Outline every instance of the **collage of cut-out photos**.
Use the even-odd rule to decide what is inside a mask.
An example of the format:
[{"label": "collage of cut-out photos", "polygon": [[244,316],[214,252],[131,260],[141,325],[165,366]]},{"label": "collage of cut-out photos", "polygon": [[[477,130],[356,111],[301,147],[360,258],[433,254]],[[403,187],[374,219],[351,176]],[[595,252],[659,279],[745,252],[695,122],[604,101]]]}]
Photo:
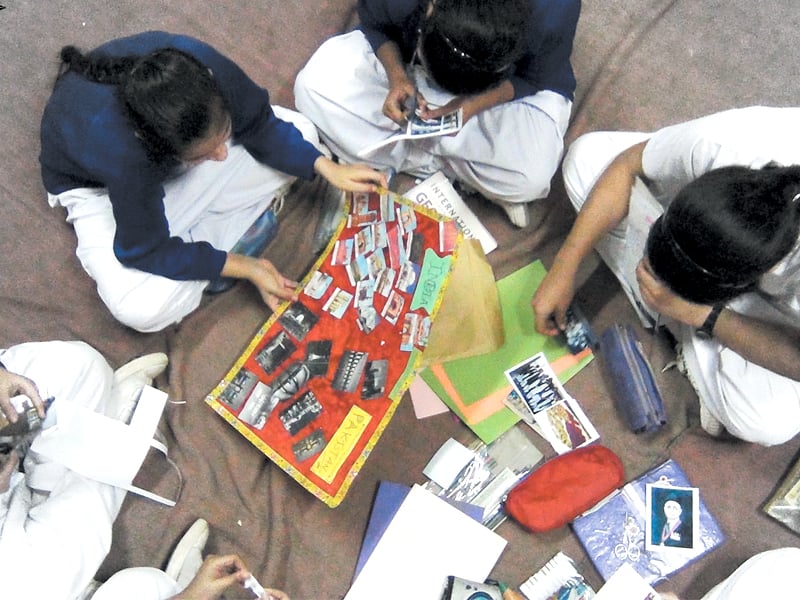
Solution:
[{"label": "collage of cut-out photos", "polygon": [[410,382],[412,368],[426,346],[433,318],[441,301],[460,236],[455,223],[390,192],[348,193],[344,220],[330,244],[303,281],[298,299],[280,308],[257,333],[244,353],[206,401],[259,449],[305,487],[331,506],[338,504],[394,412],[396,403]]}]

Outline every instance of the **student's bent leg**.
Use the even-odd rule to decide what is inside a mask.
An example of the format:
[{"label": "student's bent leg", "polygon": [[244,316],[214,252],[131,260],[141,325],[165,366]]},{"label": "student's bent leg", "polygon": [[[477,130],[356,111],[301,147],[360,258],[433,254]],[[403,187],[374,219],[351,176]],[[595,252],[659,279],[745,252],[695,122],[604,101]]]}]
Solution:
[{"label": "student's bent leg", "polygon": [[725,580],[716,586],[704,596],[701,600],[751,600],[759,598],[786,598],[792,596],[791,590],[794,586],[794,575],[800,562],[800,548],[788,547],[763,552],[754,556],[744,563]]},{"label": "student's bent leg", "polygon": [[161,570],[149,567],[136,567],[122,570],[115,574],[106,582],[100,586],[93,596],[93,600],[163,600],[177,594],[180,590],[176,582]]},{"label": "student's bent leg", "polygon": [[296,107],[317,126],[324,141],[336,155],[348,163],[365,162],[379,168],[393,167],[402,172],[402,153],[395,155],[393,144],[360,159],[358,152],[364,148],[389,137],[399,130],[399,126],[382,114],[382,107],[389,89],[385,71],[360,30],[331,38],[322,44],[297,76],[294,89]]},{"label": "student's bent leg", "polygon": [[51,341],[22,343],[0,351],[0,360],[8,370],[25,376],[33,380],[43,398],[52,396],[57,400],[64,399],[91,409],[101,411],[110,392],[114,373],[103,356],[91,346],[81,341]]},{"label": "student's bent leg", "polygon": [[[12,597],[27,597],[24,592],[14,595],[18,582],[22,590],[35,591],[38,597],[74,597],[84,588],[94,575],[110,548],[112,526],[125,496],[124,491],[86,479],[58,465],[45,461],[30,450],[25,459],[25,484],[15,489],[0,539],[0,562],[15,576],[4,581],[4,591]],[[103,410],[112,385],[113,372],[103,357],[90,346],[82,342],[45,342],[21,344],[2,351],[0,359],[9,370],[25,375],[36,383],[41,395],[77,403],[96,410]],[[43,567],[47,577],[41,577]]]},{"label": "student's bent leg", "polygon": [[[19,548],[27,553],[39,567],[46,564],[46,577],[38,579],[46,580],[46,587],[54,591],[42,597],[75,597],[91,580],[109,551],[112,537],[112,528],[126,494],[125,490],[84,478],[66,469],[58,484],[46,497],[30,509]],[[70,594],[56,593],[56,591],[68,589]]]},{"label": "student's bent leg", "polygon": [[[606,132],[600,131],[582,135],[571,144],[567,151],[562,166],[562,172],[567,195],[576,211],[580,211],[598,179],[608,166],[622,151],[648,138],[650,134],[635,132]],[[626,219],[622,222],[596,244],[595,248],[602,259],[617,278],[630,302],[635,306],[641,302],[636,282],[627,282],[626,267],[628,259],[625,243]]]},{"label": "student's bent leg", "polygon": [[576,211],[579,211],[600,176],[614,159],[622,152],[632,146],[649,138],[651,134],[636,132],[621,132],[599,131],[585,134],[576,139],[568,148],[562,165],[563,177],[567,193]]},{"label": "student's bent leg", "polygon": [[[563,151],[563,137],[569,121],[571,102],[554,92],[542,92],[537,95],[506,103],[482,112],[468,121],[457,135],[428,139],[431,153],[438,159],[447,175],[465,183],[478,191],[489,200],[510,203],[526,203],[546,197],[549,192],[552,178],[560,163]],[[537,101],[542,101],[543,106],[538,106]]]},{"label": "student's bent leg", "polygon": [[688,327],[684,327],[681,332],[684,360],[689,376],[698,392],[699,400],[714,417],[719,420],[730,434],[742,440],[766,446],[781,444],[791,439],[800,432],[800,383],[776,374],[746,360],[736,353],[713,340],[703,340],[694,335]]},{"label": "student's bent leg", "polygon": [[158,331],[178,321],[196,309],[202,298],[202,292],[208,281],[177,281],[122,266],[113,253],[113,240],[116,227],[109,198],[103,189],[78,188],[49,198],[52,205],[60,204],[66,208],[68,213],[67,219],[74,227],[78,241],[76,253],[84,269],[96,282],[99,295],[114,317],[123,324],[142,332]]}]

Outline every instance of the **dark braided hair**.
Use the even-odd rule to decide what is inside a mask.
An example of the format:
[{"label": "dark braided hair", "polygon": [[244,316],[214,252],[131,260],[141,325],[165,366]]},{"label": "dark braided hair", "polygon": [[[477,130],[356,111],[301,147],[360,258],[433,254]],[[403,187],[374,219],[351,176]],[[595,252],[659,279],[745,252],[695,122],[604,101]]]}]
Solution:
[{"label": "dark braided hair", "polygon": [[173,48],[159,49],[141,56],[125,56],[115,57],[94,53],[86,55],[73,46],[65,46],[60,53],[62,63],[60,76],[68,72],[74,72],[91,81],[103,84],[115,85],[127,118],[152,160],[158,163],[178,162],[193,144],[222,129],[227,121],[228,113],[224,99],[209,69],[189,54]]},{"label": "dark braided hair", "polygon": [[800,166],[752,168],[733,166],[709,171],[683,188],[649,231],[646,253],[654,273],[676,293],[687,300],[704,304],[726,302],[756,287],[761,276],[783,259],[797,243],[800,232]]}]

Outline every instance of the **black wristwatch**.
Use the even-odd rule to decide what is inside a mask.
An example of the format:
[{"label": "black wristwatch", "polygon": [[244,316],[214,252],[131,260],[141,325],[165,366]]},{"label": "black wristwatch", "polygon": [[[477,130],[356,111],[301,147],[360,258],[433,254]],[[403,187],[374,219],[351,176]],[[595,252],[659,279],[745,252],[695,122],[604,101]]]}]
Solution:
[{"label": "black wristwatch", "polygon": [[707,340],[713,338],[713,331],[719,316],[725,306],[721,303],[714,305],[701,327],[696,330],[696,334],[699,338]]}]

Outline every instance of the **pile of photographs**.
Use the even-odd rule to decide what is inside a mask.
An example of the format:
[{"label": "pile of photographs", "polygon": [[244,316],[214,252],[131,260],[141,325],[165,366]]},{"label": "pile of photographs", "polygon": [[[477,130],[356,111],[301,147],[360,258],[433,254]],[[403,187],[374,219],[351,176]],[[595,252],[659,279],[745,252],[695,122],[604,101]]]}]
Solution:
[{"label": "pile of photographs", "polygon": [[451,232],[453,222],[388,193],[353,193],[345,220],[326,250],[305,278],[298,298],[284,306],[267,321],[220,385],[206,398],[209,404],[261,450],[327,503],[338,503],[355,473],[393,414],[396,402],[410,382],[411,367],[428,342],[432,320],[440,303],[459,237]]},{"label": "pile of photographs", "polygon": [[581,408],[577,401],[566,392],[553,371],[544,354],[541,352],[506,370],[505,374],[513,389],[505,400],[505,404],[526,423],[546,439],[559,454],[587,445],[599,438],[598,433]]}]

